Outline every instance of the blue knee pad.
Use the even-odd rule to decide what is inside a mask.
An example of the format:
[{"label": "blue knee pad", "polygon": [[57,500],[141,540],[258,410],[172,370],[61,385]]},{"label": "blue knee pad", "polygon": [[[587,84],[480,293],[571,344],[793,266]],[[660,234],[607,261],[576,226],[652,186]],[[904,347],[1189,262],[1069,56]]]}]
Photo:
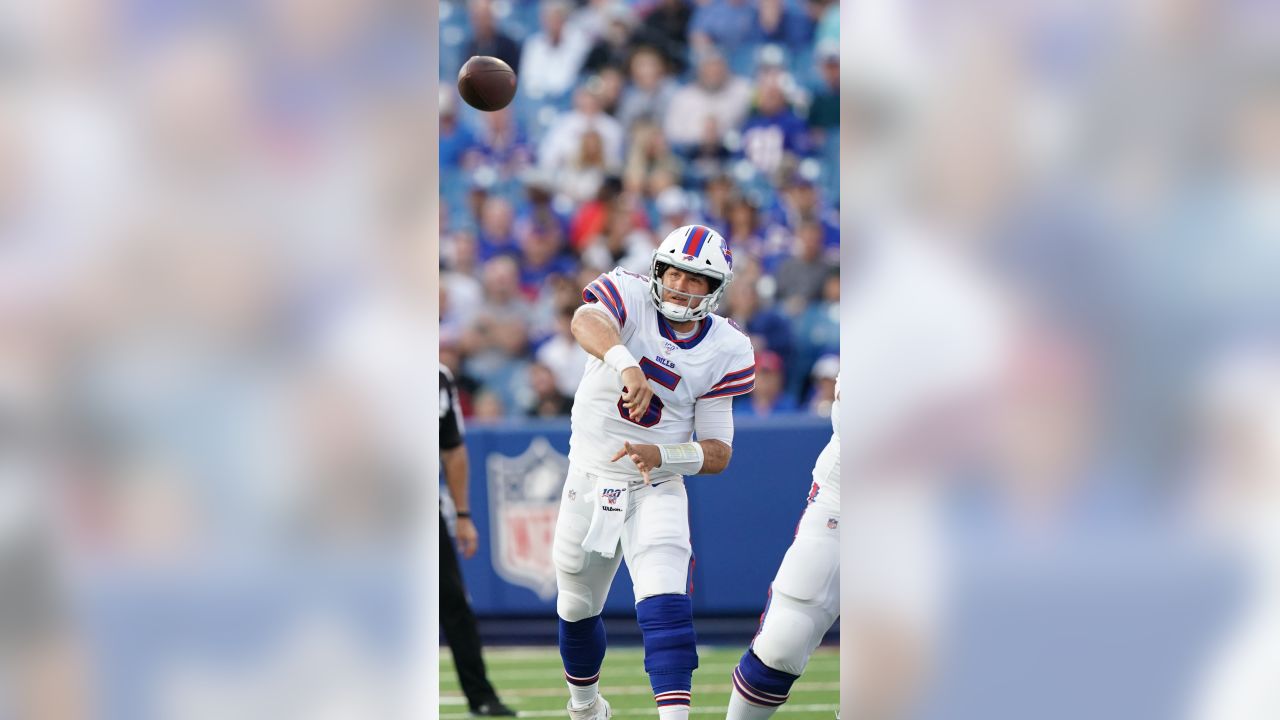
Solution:
[{"label": "blue knee pad", "polygon": [[606,636],[603,621],[599,614],[579,621],[571,622],[559,618],[559,646],[565,671],[571,683],[585,685],[589,685],[597,680],[606,650]]},{"label": "blue knee pad", "polygon": [[764,664],[750,648],[743,655],[733,673],[733,682],[736,690],[754,704],[767,707],[776,707],[782,705],[787,699],[792,686],[799,676],[774,669]]},{"label": "blue knee pad", "polygon": [[698,667],[696,634],[693,627],[691,597],[681,594],[664,594],[646,598],[636,605],[637,620],[642,631],[645,654],[644,666],[656,694],[677,690],[690,691],[692,671]]}]

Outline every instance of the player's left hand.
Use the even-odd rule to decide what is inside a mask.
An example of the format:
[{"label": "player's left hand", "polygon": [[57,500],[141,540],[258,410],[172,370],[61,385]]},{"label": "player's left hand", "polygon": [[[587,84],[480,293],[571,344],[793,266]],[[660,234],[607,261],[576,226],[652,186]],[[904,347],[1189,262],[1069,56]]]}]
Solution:
[{"label": "player's left hand", "polygon": [[624,442],[624,447],[615,454],[611,461],[615,462],[624,457],[629,457],[641,472],[645,485],[650,482],[649,474],[651,470],[660,466],[661,462],[661,453],[658,447],[652,444],[639,444],[633,445],[628,442]]},{"label": "player's left hand", "polygon": [[455,531],[455,539],[459,552],[465,560],[473,557],[478,547],[478,533],[472,519],[464,517],[459,517],[456,522]]}]

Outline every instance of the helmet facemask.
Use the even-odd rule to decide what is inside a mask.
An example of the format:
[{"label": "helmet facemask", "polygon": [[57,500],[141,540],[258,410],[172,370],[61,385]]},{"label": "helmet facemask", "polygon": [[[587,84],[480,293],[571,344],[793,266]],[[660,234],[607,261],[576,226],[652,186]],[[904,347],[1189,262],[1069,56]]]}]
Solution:
[{"label": "helmet facemask", "polygon": [[[652,297],[661,314],[672,322],[686,322],[699,320],[705,317],[717,308],[724,291],[725,283],[720,279],[704,273],[698,273],[678,265],[657,260],[654,264],[651,286]],[[663,284],[662,279],[669,267],[675,267],[684,272],[706,278],[710,288],[706,294],[693,294],[669,288]],[[688,306],[671,302],[665,299],[668,294],[689,298]]]}]

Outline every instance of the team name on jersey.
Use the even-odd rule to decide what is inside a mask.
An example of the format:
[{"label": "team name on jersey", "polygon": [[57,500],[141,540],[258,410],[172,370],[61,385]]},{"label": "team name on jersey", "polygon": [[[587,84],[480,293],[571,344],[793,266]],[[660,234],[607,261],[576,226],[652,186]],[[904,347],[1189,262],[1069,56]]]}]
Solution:
[{"label": "team name on jersey", "polygon": [[659,355],[654,357],[658,363],[663,365],[669,368],[674,369],[676,366],[675,362],[663,357]]}]

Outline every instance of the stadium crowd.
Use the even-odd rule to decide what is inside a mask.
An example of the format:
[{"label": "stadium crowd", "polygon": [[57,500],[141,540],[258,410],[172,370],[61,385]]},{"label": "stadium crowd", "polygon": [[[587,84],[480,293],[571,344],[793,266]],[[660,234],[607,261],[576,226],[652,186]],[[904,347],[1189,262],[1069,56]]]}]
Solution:
[{"label": "stadium crowd", "polygon": [[[838,203],[838,3],[828,0],[628,0],[513,2],[469,0],[441,4],[440,182],[441,186],[441,361],[458,376],[466,416],[481,419],[566,416],[587,358],[567,329],[582,287],[598,274],[617,266],[648,275],[651,251],[671,229],[693,223],[707,224],[723,233],[733,248],[735,279],[719,311],[750,334],[757,349],[757,390],[737,401],[735,412],[760,416],[788,412],[828,413],[838,366],[839,252]],[[496,55],[516,69],[520,85],[514,103],[499,112],[480,113],[460,101],[453,81],[461,64],[472,55]]]}]

